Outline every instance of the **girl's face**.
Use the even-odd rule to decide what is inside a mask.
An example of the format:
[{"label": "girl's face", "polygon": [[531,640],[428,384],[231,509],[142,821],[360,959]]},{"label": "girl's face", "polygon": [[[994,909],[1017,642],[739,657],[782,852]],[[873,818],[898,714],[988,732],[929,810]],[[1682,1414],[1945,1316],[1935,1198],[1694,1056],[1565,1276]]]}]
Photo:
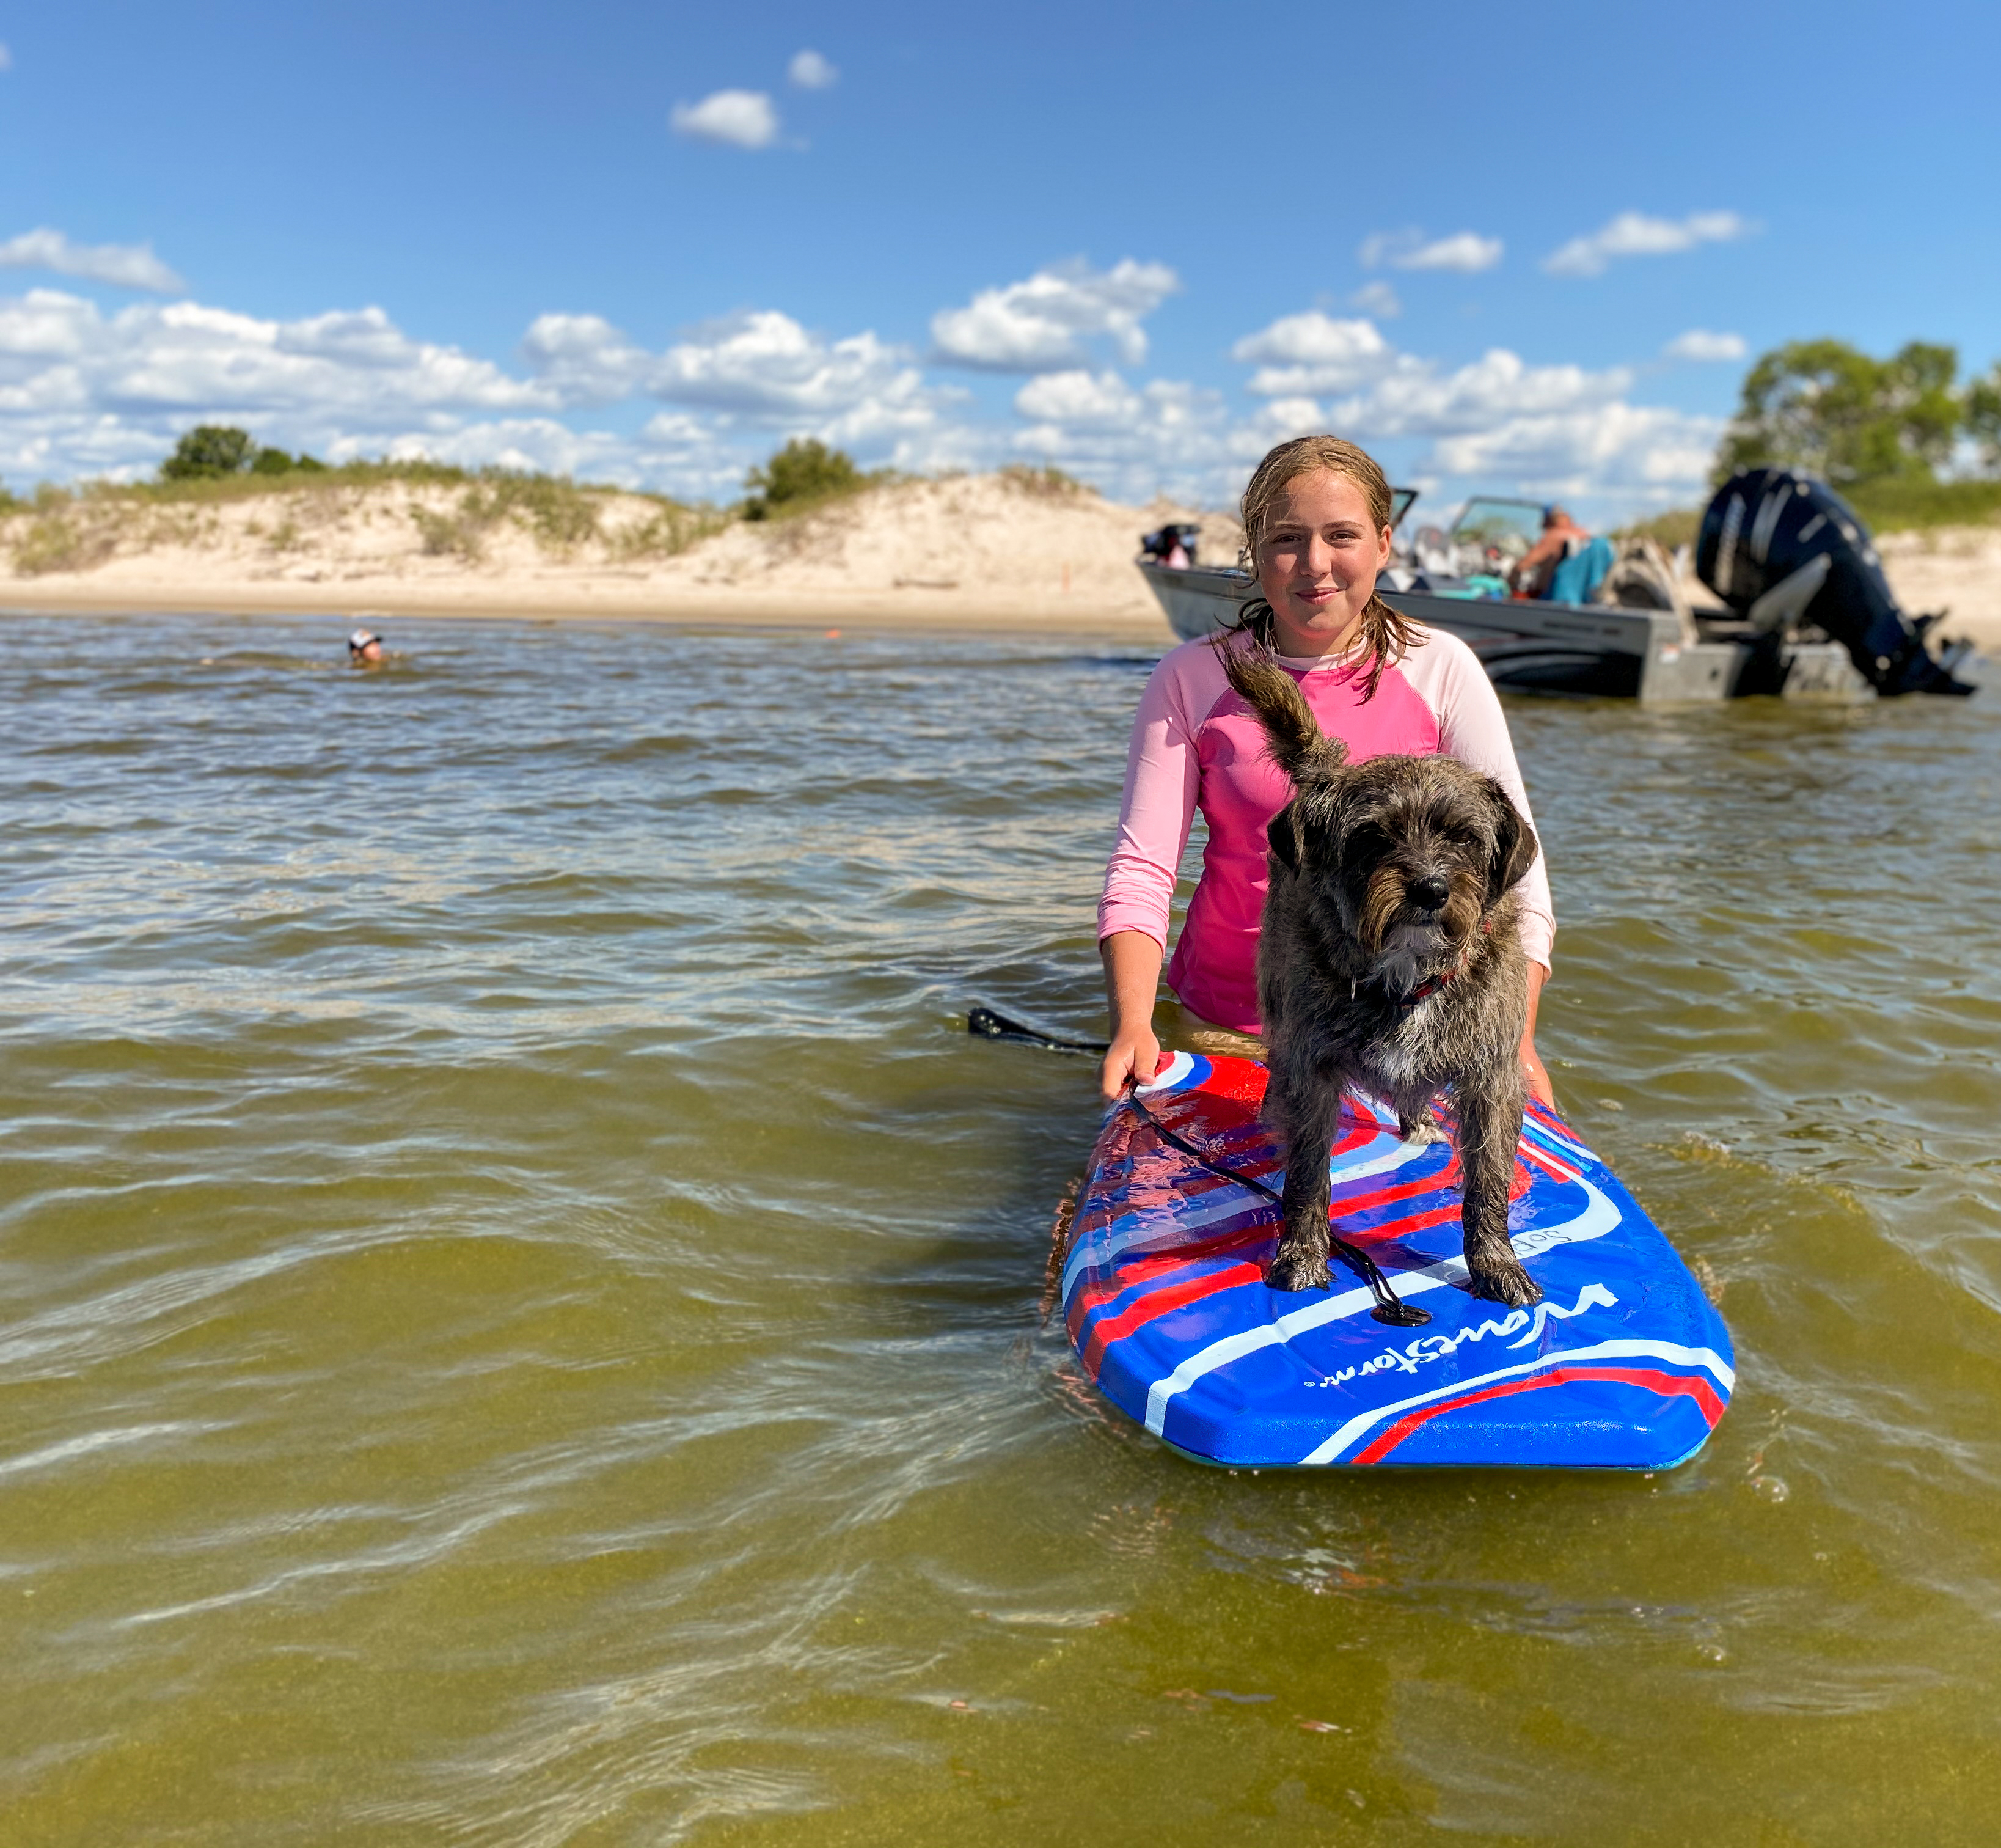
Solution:
[{"label": "girl's face", "polygon": [[1346,476],[1320,468],[1297,477],[1283,489],[1265,524],[1255,560],[1260,589],[1274,611],[1277,653],[1293,656],[1319,656],[1340,651],[1351,641],[1391,552],[1391,528],[1373,527],[1366,496],[1359,485]]}]

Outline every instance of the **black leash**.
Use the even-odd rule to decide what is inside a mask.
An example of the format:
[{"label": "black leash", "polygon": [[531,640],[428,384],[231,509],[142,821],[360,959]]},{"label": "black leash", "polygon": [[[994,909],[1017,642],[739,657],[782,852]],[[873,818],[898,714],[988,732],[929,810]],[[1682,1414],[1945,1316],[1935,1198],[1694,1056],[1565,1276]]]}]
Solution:
[{"label": "black leash", "polygon": [[[1330,1249],[1366,1283],[1376,1300],[1373,1318],[1391,1326],[1418,1326],[1432,1319],[1428,1310],[1398,1299],[1383,1270],[1365,1250],[1329,1232]],[[1108,1042],[1065,1040],[1011,1020],[981,1004],[969,1010],[967,1030],[976,1036],[1032,1045],[1053,1051],[1099,1056],[1108,1049]],[[1193,1144],[1168,1128],[1140,1101],[1136,1091],[1129,1088],[1123,1098],[1161,1139],[1213,1176],[1254,1191],[1283,1208],[1283,1195],[1257,1178],[1218,1165]]]},{"label": "black leash", "polygon": [[[1418,1326],[1432,1319],[1428,1310],[1398,1299],[1383,1270],[1365,1250],[1329,1232],[1330,1249],[1365,1282],[1376,1301],[1371,1314],[1377,1321],[1394,1326]],[[1134,1090],[1127,1091],[1124,1099],[1157,1135],[1209,1174],[1257,1192],[1282,1208],[1283,1195],[1256,1178],[1224,1168],[1209,1158],[1199,1148],[1169,1129],[1143,1104]]]},{"label": "black leash", "polygon": [[1027,1044],[1054,1051],[1101,1056],[1110,1049],[1108,1042],[1069,1040],[1051,1035],[1006,1018],[983,1004],[973,1006],[967,1016],[967,1030],[975,1036]]}]

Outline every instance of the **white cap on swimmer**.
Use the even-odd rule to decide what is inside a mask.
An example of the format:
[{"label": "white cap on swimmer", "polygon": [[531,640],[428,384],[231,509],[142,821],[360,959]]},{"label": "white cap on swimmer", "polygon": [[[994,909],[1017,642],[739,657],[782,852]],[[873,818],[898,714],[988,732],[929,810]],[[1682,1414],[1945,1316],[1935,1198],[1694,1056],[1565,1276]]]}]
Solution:
[{"label": "white cap on swimmer", "polygon": [[357,628],[350,635],[348,645],[351,651],[358,652],[373,644],[379,644],[381,639],[378,635],[366,628]]}]

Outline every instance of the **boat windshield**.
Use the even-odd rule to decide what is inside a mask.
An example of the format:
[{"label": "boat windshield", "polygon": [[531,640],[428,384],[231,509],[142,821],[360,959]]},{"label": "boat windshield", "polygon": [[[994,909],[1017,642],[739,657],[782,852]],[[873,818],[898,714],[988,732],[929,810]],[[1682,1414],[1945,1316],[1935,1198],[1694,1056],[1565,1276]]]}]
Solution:
[{"label": "boat windshield", "polygon": [[1513,563],[1527,553],[1541,534],[1543,512],[1542,503],[1501,497],[1475,497],[1469,501],[1453,527],[1449,538],[1454,548],[1480,554],[1491,566]]}]

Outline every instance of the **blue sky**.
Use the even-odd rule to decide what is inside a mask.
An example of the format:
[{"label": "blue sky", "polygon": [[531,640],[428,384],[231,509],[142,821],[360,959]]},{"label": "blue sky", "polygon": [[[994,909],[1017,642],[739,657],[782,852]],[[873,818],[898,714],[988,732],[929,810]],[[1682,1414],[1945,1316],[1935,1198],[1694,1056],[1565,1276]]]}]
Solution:
[{"label": "blue sky", "polygon": [[1221,505],[1269,441],[1303,428],[1337,428],[1446,498],[1477,489],[1565,495],[1604,513],[1691,501],[1749,357],[1785,339],[1829,332],[1881,352],[1915,336],[1955,343],[1971,370],[2001,353],[2001,113],[1992,104],[2001,9],[1964,5],[1389,9],[1255,4],[705,8],[432,3],[156,7],[71,0],[0,16],[0,481],[145,472],[188,423],[219,417],[330,457],[398,452],[548,467],[722,497],[786,434],[819,433],[870,461],[920,468],[1050,459],[1130,499],[1164,488]]}]

